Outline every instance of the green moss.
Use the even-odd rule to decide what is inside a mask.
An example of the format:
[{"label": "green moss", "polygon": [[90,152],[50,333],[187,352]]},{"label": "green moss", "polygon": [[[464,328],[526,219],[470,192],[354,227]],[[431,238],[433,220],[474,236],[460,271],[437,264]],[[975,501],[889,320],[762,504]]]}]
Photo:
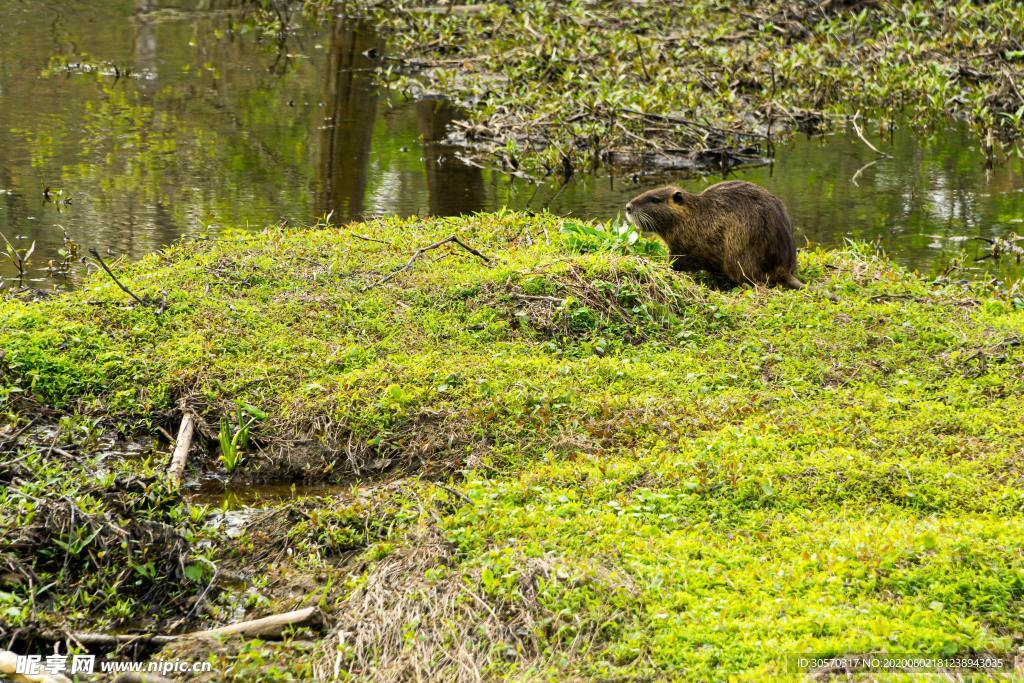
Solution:
[{"label": "green moss", "polygon": [[[925,281],[863,248],[800,254],[801,291],[710,288],[656,259],[610,251],[577,254],[562,244],[559,217],[503,214],[448,219],[391,219],[301,231],[278,230],[182,245],[117,271],[136,293],[167,299],[166,313],[138,307],[101,276],[77,292],[36,303],[0,303],[0,335],[5,383],[50,404],[137,425],[172,410],[184,398],[214,424],[241,400],[269,414],[254,427],[256,442],[270,445],[266,458],[287,457],[290,444],[319,440],[332,473],[346,472],[354,452],[361,463],[459,474],[442,488],[416,481],[391,492],[387,505],[309,512],[289,537],[308,553],[339,554],[371,543],[365,575],[337,580],[355,590],[369,590],[379,567],[392,587],[379,601],[381,628],[401,628],[410,653],[426,652],[434,674],[453,673],[438,644],[461,642],[489,675],[551,678],[631,675],[699,679],[787,677],[785,654],[866,652],[1015,653],[1024,621],[1021,445],[1024,441],[1024,314],[1008,295],[986,288]],[[492,259],[490,264],[452,245],[424,252],[408,269],[377,285],[418,249],[454,234]],[[424,528],[435,529],[446,549],[443,562],[402,565],[416,557]],[[459,615],[420,622],[427,595],[463,596],[444,603]],[[372,653],[344,650],[344,666],[356,676]],[[353,603],[342,600],[331,607],[343,616]]]}]

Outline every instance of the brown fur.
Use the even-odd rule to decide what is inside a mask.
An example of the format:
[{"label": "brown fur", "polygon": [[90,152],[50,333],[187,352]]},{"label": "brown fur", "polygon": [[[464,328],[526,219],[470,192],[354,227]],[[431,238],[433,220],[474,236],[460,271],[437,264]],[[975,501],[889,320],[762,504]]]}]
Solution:
[{"label": "brown fur", "polygon": [[648,191],[632,199],[626,206],[627,218],[639,229],[656,232],[667,244],[674,269],[682,271],[704,270],[724,275],[737,284],[778,284],[798,290],[804,286],[794,275],[796,267],[796,250],[790,219],[782,202],[762,187],[745,181],[726,181],[711,186],[698,195],[670,186]]}]

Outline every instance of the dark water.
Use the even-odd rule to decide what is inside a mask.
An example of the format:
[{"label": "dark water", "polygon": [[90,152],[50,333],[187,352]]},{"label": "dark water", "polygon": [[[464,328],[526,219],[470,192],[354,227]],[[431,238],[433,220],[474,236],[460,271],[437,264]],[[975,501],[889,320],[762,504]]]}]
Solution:
[{"label": "dark water", "polygon": [[[392,214],[457,214],[507,206],[549,210],[592,218],[613,217],[632,194],[669,179],[696,191],[719,178],[591,177],[578,179],[563,188],[534,185],[462,163],[442,141],[454,111],[439,100],[409,101],[377,90],[374,72],[379,63],[366,53],[386,49],[378,35],[339,19],[322,28],[302,27],[281,43],[245,18],[239,2],[138,0],[0,0],[0,231],[21,249],[37,242],[28,277],[36,287],[73,285],[85,267],[71,258],[69,277],[48,273],[48,266],[59,268],[65,233],[82,248],[135,259],[183,235],[214,234],[228,226],[257,227],[284,220],[303,225],[332,210],[336,220]],[[743,171],[736,176],[766,185],[785,200],[804,239],[817,244],[842,245],[847,237],[877,241],[896,260],[926,272],[937,272],[961,257],[979,274],[1016,280],[1024,269],[1010,261],[972,263],[986,251],[977,239],[1024,233],[1024,162],[1017,157],[986,171],[977,142],[958,126],[928,140],[906,125],[890,140],[869,129],[868,135],[892,157],[864,167],[877,157],[857,138],[844,132],[821,140],[799,139],[778,148],[775,167]],[[0,274],[10,278],[17,271],[0,256]]]},{"label": "dark water", "polygon": [[193,504],[209,505],[229,510],[240,510],[248,508],[261,508],[274,506],[307,497],[321,497],[354,495],[354,484],[340,484],[280,483],[233,485],[208,480],[187,494]]}]

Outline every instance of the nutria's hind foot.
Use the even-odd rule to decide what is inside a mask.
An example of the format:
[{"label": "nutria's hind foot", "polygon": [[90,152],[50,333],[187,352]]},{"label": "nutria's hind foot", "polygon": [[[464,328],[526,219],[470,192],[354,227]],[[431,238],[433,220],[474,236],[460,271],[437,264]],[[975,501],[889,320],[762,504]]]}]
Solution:
[{"label": "nutria's hind foot", "polygon": [[[777,283],[789,289],[798,290],[806,288],[806,285],[803,283],[792,274],[788,274],[779,280]],[[836,295],[829,291],[816,286],[812,288],[812,291],[822,292],[832,303],[839,303],[839,299]]]},{"label": "nutria's hind foot", "polygon": [[801,290],[806,286],[792,274],[787,274],[778,282],[788,288],[795,290]]}]

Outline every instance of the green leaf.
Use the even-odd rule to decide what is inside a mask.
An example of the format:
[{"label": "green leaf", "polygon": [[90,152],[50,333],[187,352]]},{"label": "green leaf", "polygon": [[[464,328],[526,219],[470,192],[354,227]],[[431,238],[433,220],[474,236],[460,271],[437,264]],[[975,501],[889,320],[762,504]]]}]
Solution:
[{"label": "green leaf", "polygon": [[184,568],[184,575],[189,580],[198,583],[203,581],[207,573],[207,567],[201,563],[189,563]]},{"label": "green leaf", "polygon": [[257,407],[245,402],[239,402],[239,406],[247,413],[258,420],[262,420],[267,418],[267,413]]}]

